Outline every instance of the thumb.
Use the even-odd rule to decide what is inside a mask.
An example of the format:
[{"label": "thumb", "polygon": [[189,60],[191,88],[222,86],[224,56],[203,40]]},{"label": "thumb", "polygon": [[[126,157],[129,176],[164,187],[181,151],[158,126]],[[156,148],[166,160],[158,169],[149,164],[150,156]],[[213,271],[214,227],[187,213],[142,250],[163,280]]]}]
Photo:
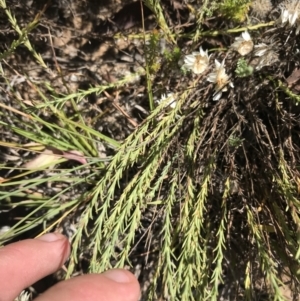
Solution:
[{"label": "thumb", "polygon": [[139,284],[133,274],[125,270],[117,269],[110,270],[102,274],[92,274],[76,277],[59,283],[48,290],[42,295],[35,299],[37,301],[54,301],[52,300],[68,301],[138,301],[140,297],[140,289]]}]

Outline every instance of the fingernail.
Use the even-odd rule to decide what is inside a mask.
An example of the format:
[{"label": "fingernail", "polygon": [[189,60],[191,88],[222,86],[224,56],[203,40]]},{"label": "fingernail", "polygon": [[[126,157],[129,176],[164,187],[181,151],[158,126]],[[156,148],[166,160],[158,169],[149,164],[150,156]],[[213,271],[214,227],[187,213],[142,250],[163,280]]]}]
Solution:
[{"label": "fingernail", "polygon": [[131,280],[129,276],[128,277],[128,272],[127,272],[123,270],[113,269],[114,270],[109,270],[103,273],[104,276],[116,282],[121,283],[127,283],[131,282]]},{"label": "fingernail", "polygon": [[49,233],[45,234],[35,239],[44,241],[48,242],[52,242],[60,240],[66,237],[58,233]]}]

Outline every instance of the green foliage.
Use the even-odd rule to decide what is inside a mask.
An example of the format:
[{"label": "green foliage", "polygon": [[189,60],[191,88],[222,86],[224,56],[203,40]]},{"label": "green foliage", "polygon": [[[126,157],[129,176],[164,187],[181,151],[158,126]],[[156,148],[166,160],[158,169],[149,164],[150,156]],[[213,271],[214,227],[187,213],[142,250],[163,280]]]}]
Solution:
[{"label": "green foliage", "polygon": [[21,45],[25,45],[25,46],[32,54],[37,61],[43,68],[47,69],[47,67],[41,56],[35,50],[32,46],[28,38],[28,34],[38,25],[38,19],[35,19],[23,29],[20,28],[15,17],[8,8],[5,0],[0,0],[0,6],[4,11],[7,17],[9,22],[15,31],[19,36],[19,38],[12,43],[7,51],[3,53],[0,53],[0,61],[13,53],[16,49],[18,47]]},{"label": "green foliage", "polygon": [[201,9],[200,17],[200,21],[198,18],[198,23],[202,21],[204,17],[208,17],[208,18],[213,16],[214,12],[218,9],[219,3],[219,1],[204,1],[204,3]]},{"label": "green foliage", "polygon": [[160,59],[157,55],[157,53],[161,51],[161,47],[160,42],[161,42],[161,38],[158,32],[154,31],[151,33],[150,38],[146,43],[146,47],[145,48],[147,64],[149,71],[150,74],[155,74],[160,68]]},{"label": "green foliage", "polygon": [[161,7],[161,2],[156,0],[145,0],[145,4],[152,10],[156,17],[156,21],[157,21],[159,26],[162,30],[164,32],[165,36],[168,40],[169,41],[174,43],[175,45],[175,41],[172,32],[167,23],[164,15],[162,5]]},{"label": "green foliage", "polygon": [[174,47],[171,51],[166,49],[163,54],[166,60],[171,63],[176,63],[176,65],[181,55],[181,51],[179,47]]},{"label": "green foliage", "polygon": [[253,71],[254,71],[253,67],[248,65],[244,58],[240,58],[237,63],[237,68],[236,66],[235,72],[237,77],[247,77],[251,75],[252,75]]},{"label": "green foliage", "polygon": [[219,5],[218,9],[218,13],[219,12],[225,17],[229,19],[231,19],[235,21],[240,22],[244,21],[245,19],[251,3],[251,1],[247,0],[225,0]]},{"label": "green foliage", "polygon": [[229,146],[234,147],[239,147],[242,143],[244,139],[239,139],[241,138],[237,137],[233,134],[229,137],[228,142]]}]

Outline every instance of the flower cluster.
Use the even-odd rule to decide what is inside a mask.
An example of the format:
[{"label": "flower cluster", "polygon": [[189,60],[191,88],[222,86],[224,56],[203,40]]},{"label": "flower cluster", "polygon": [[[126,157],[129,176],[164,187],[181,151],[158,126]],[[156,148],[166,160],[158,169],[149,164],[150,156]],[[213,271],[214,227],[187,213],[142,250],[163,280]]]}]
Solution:
[{"label": "flower cluster", "polygon": [[250,53],[254,49],[253,53],[255,57],[258,57],[258,61],[256,65],[256,69],[258,70],[265,66],[269,65],[273,62],[278,60],[278,56],[276,52],[273,50],[272,45],[268,45],[264,43],[262,43],[255,45],[254,44],[249,33],[246,31],[242,33],[240,37],[235,38],[235,42],[229,47],[231,48],[238,52],[240,55],[244,56]]},{"label": "flower cluster", "polygon": [[[252,39],[248,31],[242,32],[240,36],[235,38],[235,40],[230,48],[238,52],[241,56],[245,56],[254,50],[254,56],[259,57],[256,69],[260,69],[264,66],[269,65],[272,61],[277,60],[277,56],[276,52],[272,50],[272,47],[262,43],[254,46]],[[227,91],[228,85],[233,87],[233,83],[230,81],[230,77],[226,72],[224,59],[221,63],[217,60],[215,60],[215,68],[207,77],[207,81],[215,84],[215,92],[212,99],[216,101],[221,98],[223,92]],[[183,67],[186,69],[191,71],[195,74],[202,74],[209,66],[210,55],[208,55],[208,50],[204,51],[202,47],[200,47],[198,52],[194,52],[184,57],[184,62]],[[166,105],[164,105],[174,109],[176,105],[175,97],[173,93],[162,94],[160,101],[158,100],[159,103],[165,101]],[[295,22],[295,18],[298,18],[298,14],[286,15],[285,9],[283,12],[283,22],[287,18],[291,18],[291,22]],[[253,68],[247,67],[247,74],[252,74]],[[241,75],[246,76],[244,70]]]},{"label": "flower cluster", "polygon": [[[227,91],[227,84],[229,84],[229,77],[226,73],[225,66],[225,60],[221,64],[215,59],[215,67],[214,71],[209,74],[206,80],[215,84],[215,90],[216,92],[213,97],[213,100],[219,100],[221,97],[223,91]],[[194,52],[190,55],[186,55],[184,59],[184,63],[183,67],[191,71],[195,74],[200,74],[204,72],[208,68],[210,56],[208,54],[207,49],[205,52],[200,46],[199,52]]]}]

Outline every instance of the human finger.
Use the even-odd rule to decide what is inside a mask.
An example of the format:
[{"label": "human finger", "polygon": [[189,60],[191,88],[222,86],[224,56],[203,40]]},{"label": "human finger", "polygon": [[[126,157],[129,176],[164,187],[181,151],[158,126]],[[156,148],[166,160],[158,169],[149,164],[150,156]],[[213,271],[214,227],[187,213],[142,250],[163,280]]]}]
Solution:
[{"label": "human finger", "polygon": [[0,249],[0,301],[11,301],[25,288],[42,278],[58,270],[63,264],[69,255],[70,251],[70,246],[66,237],[57,233],[48,233],[37,239],[29,239],[10,244]]},{"label": "human finger", "polygon": [[43,294],[38,297],[35,301],[51,301],[55,300],[66,301],[138,301],[140,297],[140,288],[137,280],[134,275],[127,271],[126,270],[114,269],[101,274],[92,274],[76,277],[59,283],[52,287]]}]

